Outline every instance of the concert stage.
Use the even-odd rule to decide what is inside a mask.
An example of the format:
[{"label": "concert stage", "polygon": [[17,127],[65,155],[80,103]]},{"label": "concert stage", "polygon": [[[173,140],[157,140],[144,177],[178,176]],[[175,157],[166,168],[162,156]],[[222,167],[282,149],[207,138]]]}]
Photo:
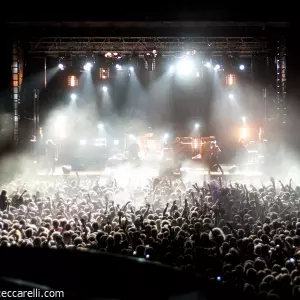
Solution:
[{"label": "concert stage", "polygon": [[[132,180],[141,182],[148,178],[148,179],[159,176],[159,170],[155,168],[142,166],[138,167],[126,165],[115,168],[109,168],[94,170],[77,171],[80,178],[115,178],[124,182]],[[243,181],[244,180],[260,180],[265,177],[263,173],[256,170],[250,169],[239,170],[233,165],[221,165],[225,174],[222,176],[221,172],[210,172],[210,178],[217,178],[221,176],[225,180]],[[189,181],[197,181],[209,178],[209,173],[207,169],[203,168],[184,168],[173,175],[176,177],[181,177]],[[70,166],[64,166],[68,169],[72,171],[63,173],[63,166],[58,166],[54,174],[49,175],[44,171],[37,172],[37,176],[40,180],[61,177],[65,177],[76,178],[76,172],[71,170]]]}]

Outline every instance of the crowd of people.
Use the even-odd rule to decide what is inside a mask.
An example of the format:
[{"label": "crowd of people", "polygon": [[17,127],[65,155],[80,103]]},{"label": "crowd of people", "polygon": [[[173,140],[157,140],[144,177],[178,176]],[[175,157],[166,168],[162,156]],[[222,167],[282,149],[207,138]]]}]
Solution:
[{"label": "crowd of people", "polygon": [[59,179],[33,181],[25,184],[19,180],[3,185],[0,200],[0,248],[14,247],[63,249],[87,251],[93,250],[157,261],[178,268],[197,273],[206,278],[236,291],[236,295],[244,295],[249,298],[270,299],[300,299],[300,188],[295,186],[291,180],[287,185],[271,178],[270,182],[256,186],[248,184],[226,182],[221,178],[200,183],[186,182],[180,179],[160,178],[149,179],[145,186],[132,188],[120,186],[116,180],[111,178],[105,183],[81,177],[76,173],[76,177],[63,176]]}]

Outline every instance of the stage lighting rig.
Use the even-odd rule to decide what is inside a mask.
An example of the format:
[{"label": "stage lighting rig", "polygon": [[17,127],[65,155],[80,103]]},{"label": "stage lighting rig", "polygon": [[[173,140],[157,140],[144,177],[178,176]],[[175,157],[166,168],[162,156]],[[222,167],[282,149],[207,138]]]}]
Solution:
[{"label": "stage lighting rig", "polygon": [[116,70],[120,71],[124,70],[123,69],[122,65],[118,64],[115,65]]},{"label": "stage lighting rig", "polygon": [[218,63],[214,68],[215,72],[216,71],[220,70],[221,67]]},{"label": "stage lighting rig", "polygon": [[70,95],[71,100],[73,100],[73,101],[77,99],[77,95],[73,93]]},{"label": "stage lighting rig", "polygon": [[195,55],[196,54],[196,50],[191,50],[193,51],[188,51],[187,50],[186,55]]},{"label": "stage lighting rig", "polygon": [[110,69],[108,68],[100,68],[99,70],[100,80],[105,80],[109,79],[110,71]]},{"label": "stage lighting rig", "polygon": [[66,67],[66,62],[64,58],[65,57],[60,57],[59,60],[58,64],[58,68],[61,70],[64,70]]},{"label": "stage lighting rig", "polygon": [[64,70],[65,68],[64,64],[60,63],[59,62],[58,67],[60,70]]},{"label": "stage lighting rig", "polygon": [[204,65],[205,67],[210,68],[212,67],[212,64],[210,62],[206,62]]},{"label": "stage lighting rig", "polygon": [[109,52],[108,52],[104,55],[106,59],[107,58],[112,58],[113,57],[113,53]]},{"label": "stage lighting rig", "polygon": [[85,57],[84,59],[83,70],[86,72],[92,71],[91,70],[95,64],[95,59],[94,55],[89,55]]},{"label": "stage lighting rig", "polygon": [[90,71],[92,69],[93,65],[91,62],[87,62],[84,66],[85,67],[83,67],[85,71]]},{"label": "stage lighting rig", "polygon": [[235,74],[228,74],[226,77],[226,85],[232,86],[236,84],[236,78]]},{"label": "stage lighting rig", "polygon": [[119,53],[115,52],[108,52],[104,54],[104,57],[107,58],[121,58],[121,55]]},{"label": "stage lighting rig", "polygon": [[152,50],[154,51],[151,54],[150,52],[145,54],[144,57],[145,62],[145,66],[148,71],[152,71],[155,70],[155,59],[157,55],[156,50]]},{"label": "stage lighting rig", "polygon": [[77,76],[73,75],[69,75],[68,78],[68,86],[74,88],[72,87],[77,87],[78,85],[78,80]]}]

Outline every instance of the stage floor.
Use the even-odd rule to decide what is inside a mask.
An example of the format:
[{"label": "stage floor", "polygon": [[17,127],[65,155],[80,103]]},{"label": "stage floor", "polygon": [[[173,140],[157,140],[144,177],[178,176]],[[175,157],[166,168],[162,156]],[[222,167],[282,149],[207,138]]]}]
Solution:
[{"label": "stage floor", "polygon": [[[152,167],[147,167],[143,166],[139,167],[133,167],[128,165],[115,168],[108,168],[96,170],[90,170],[78,171],[79,176],[96,177],[116,177],[123,176],[127,177],[136,176],[155,177],[159,176],[159,170]],[[223,169],[224,173],[223,177],[229,177],[227,178],[238,177],[243,178],[247,177],[249,178],[253,177],[260,178],[263,176],[263,173],[252,169],[254,168],[249,168],[242,171],[236,170],[236,172],[232,172],[231,170],[235,165],[221,165]],[[182,168],[181,171],[183,177],[191,177],[199,178],[199,176],[208,176],[215,177],[222,176],[222,172],[211,172],[209,173],[207,169],[203,168]],[[71,171],[70,174],[64,174],[62,166],[57,166],[55,172],[51,176],[68,176],[72,177],[77,175],[75,171]],[[40,170],[42,171],[37,172],[37,176],[46,177],[50,175],[44,170]],[[63,166],[65,167],[71,170],[70,166]],[[179,174],[174,174],[179,176]]]}]

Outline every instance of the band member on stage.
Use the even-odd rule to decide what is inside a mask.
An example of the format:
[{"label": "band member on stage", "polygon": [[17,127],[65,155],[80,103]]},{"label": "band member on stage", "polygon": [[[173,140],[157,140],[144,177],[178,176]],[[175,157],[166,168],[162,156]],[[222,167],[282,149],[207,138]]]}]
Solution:
[{"label": "band member on stage", "polygon": [[209,172],[210,172],[216,168],[216,171],[220,170],[222,173],[223,176],[224,174],[223,170],[219,163],[219,155],[221,151],[221,150],[216,143],[211,143],[211,148],[209,164]]},{"label": "band member on stage", "polygon": [[140,158],[139,156],[140,148],[138,144],[138,143],[135,142],[135,143],[130,144],[128,148],[128,157],[130,161],[137,160],[141,159]]},{"label": "band member on stage", "polygon": [[244,138],[241,138],[238,142],[238,146],[237,157],[238,161],[237,162],[238,164],[242,164],[246,162],[247,152],[247,147],[248,145],[246,143]]},{"label": "band member on stage", "polygon": [[47,168],[49,172],[49,174],[53,174],[55,172],[55,168],[56,162],[58,159],[58,152],[57,147],[52,140],[48,140],[46,143],[46,160]]}]

